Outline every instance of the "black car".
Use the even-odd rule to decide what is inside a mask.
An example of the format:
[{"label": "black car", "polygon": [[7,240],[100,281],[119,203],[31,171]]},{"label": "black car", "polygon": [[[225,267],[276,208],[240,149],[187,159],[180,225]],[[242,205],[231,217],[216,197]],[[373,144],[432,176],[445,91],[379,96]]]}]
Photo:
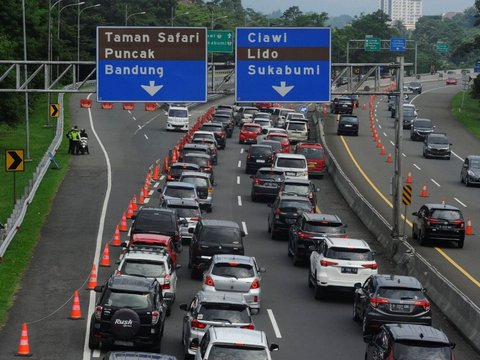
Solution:
[{"label": "black car", "polygon": [[288,247],[288,255],[292,257],[292,261],[295,266],[299,265],[309,258],[310,254],[309,248],[326,236],[330,235],[334,237],[346,237],[346,226],[337,215],[325,214],[320,214],[302,213],[297,219],[295,223],[289,228]]},{"label": "black car", "polygon": [[232,112],[217,110],[213,117],[212,122],[224,123],[223,124],[226,132],[227,138],[231,138],[233,133],[234,127],[235,126]]},{"label": "black car", "polygon": [[[184,145],[182,150],[182,154],[193,153],[197,153],[209,155],[212,161],[212,164],[215,165],[217,164],[217,155],[216,151],[212,150],[212,149],[209,144],[203,142],[201,143],[189,143]],[[184,161],[183,156],[182,157],[181,155],[180,160]]]},{"label": "black car", "polygon": [[245,169],[245,173],[249,174],[250,173],[256,173],[257,170],[262,167],[271,166],[273,162],[274,154],[273,150],[271,146],[265,145],[252,144],[247,151],[247,155]]},{"label": "black car", "polygon": [[225,149],[226,145],[226,136],[225,129],[223,123],[219,122],[208,122],[203,124],[199,130],[202,131],[208,131],[214,133],[215,139],[217,140],[218,148],[221,149]]},{"label": "black car", "polygon": [[424,140],[429,134],[433,132],[435,127],[433,124],[431,119],[422,118],[418,118],[413,121],[413,122],[410,129],[410,139],[414,141],[417,140]]},{"label": "black car", "polygon": [[422,83],[421,83],[417,81],[413,81],[409,83],[408,88],[410,90],[415,94],[421,94],[423,89]]},{"label": "black car", "polygon": [[414,106],[413,106],[409,104],[404,104],[403,107],[403,119],[402,121],[403,129],[410,129],[412,125],[412,124],[417,117],[417,112]]},{"label": "black car", "polygon": [[135,360],[177,360],[177,358],[172,355],[158,354],[150,352],[126,351],[110,351],[103,356],[101,360],[128,360],[126,359]]},{"label": "black car", "polygon": [[201,172],[205,173],[210,174],[210,179],[213,185],[214,183],[215,185],[214,176],[214,172],[212,164],[211,156],[205,154],[197,153],[187,153],[183,152],[182,158],[184,162],[193,163],[199,165]]},{"label": "black car", "polygon": [[476,185],[480,185],[480,155],[470,155],[465,158],[461,171],[461,182],[465,183],[466,186]]},{"label": "black car", "polygon": [[446,133],[432,132],[426,136],[424,141],[423,152],[423,156],[426,158],[434,157],[437,158],[442,158],[450,160],[451,155],[451,151],[450,146],[452,145],[449,141]]},{"label": "black car", "polygon": [[347,96],[336,98],[334,98],[330,106],[331,113],[336,114],[352,114],[353,112],[354,105],[354,101],[351,97]]},{"label": "black car", "polygon": [[166,235],[172,237],[172,240],[177,250],[180,251],[180,225],[185,222],[182,220],[178,220],[175,211],[168,209],[149,207],[141,207],[137,213],[137,214],[132,217],[134,220],[131,227],[130,234],[130,240],[133,240],[133,236],[136,234],[149,234]]},{"label": "black car", "polygon": [[413,323],[423,325],[431,326],[432,320],[431,305],[425,294],[426,290],[418,280],[414,277],[409,276],[376,274],[369,277],[363,284],[359,283],[355,284],[353,311],[354,321],[362,321],[362,331],[364,335],[378,331],[381,325],[389,323]]},{"label": "black car", "polygon": [[251,176],[252,180],[251,197],[252,201],[257,201],[259,197],[263,197],[274,198],[277,196],[282,183],[285,180],[284,171],[279,169],[265,167],[257,170],[256,174]]},{"label": "black car", "polygon": [[200,166],[192,163],[177,162],[171,164],[166,175],[166,181],[178,181],[181,175],[184,171],[200,171]]},{"label": "black car", "polygon": [[205,270],[209,263],[212,256],[216,254],[233,254],[244,255],[244,251],[243,238],[245,233],[236,222],[221,220],[201,219],[197,224],[195,229],[189,229],[193,234],[192,240],[190,244],[189,253],[189,259],[188,266],[191,270],[191,274],[192,278],[197,278]]},{"label": "black car", "polygon": [[309,199],[313,207],[315,208],[317,204],[317,193],[319,190],[310,180],[304,179],[298,179],[290,178],[285,180],[282,184],[279,192],[283,194],[293,195],[305,197]]},{"label": "black car", "polygon": [[[191,144],[202,144],[207,145],[210,149],[210,154],[212,158],[212,162],[214,166],[218,164],[218,155],[217,144],[216,140],[209,138],[196,138],[192,139]],[[188,144],[184,145],[187,146]]]},{"label": "black car", "polygon": [[365,356],[365,360],[388,360],[421,359],[450,360],[454,360],[453,350],[456,344],[450,342],[445,334],[441,331],[435,328],[428,326],[412,324],[388,324],[382,326],[376,335],[369,335],[363,338],[367,343]]},{"label": "black car", "polygon": [[164,326],[167,309],[167,305],[163,298],[161,286],[157,280],[134,276],[124,275],[112,275],[105,285],[95,287],[95,291],[101,294],[91,318],[89,341],[89,349],[96,349],[103,345],[113,345],[133,347],[148,347],[155,352],[160,352]]},{"label": "black car", "polygon": [[287,233],[292,225],[296,222],[297,218],[304,212],[311,213],[315,213],[309,198],[292,195],[283,195],[279,194],[273,203],[267,205],[272,208],[268,216],[268,231],[271,235],[271,239],[275,239],[279,233]]},{"label": "black car", "polygon": [[458,248],[463,248],[465,235],[465,224],[462,212],[457,208],[453,206],[445,204],[424,204],[417,212],[411,213],[414,217],[413,220],[412,237],[415,239],[419,239],[421,245],[425,245],[432,240],[452,240],[457,242]]},{"label": "black car", "polygon": [[274,153],[275,154],[283,152],[282,144],[278,141],[274,140],[264,140],[259,143],[261,145],[266,145],[271,146]]},{"label": "black car", "polygon": [[357,116],[353,115],[342,115],[339,120],[338,123],[337,131],[337,135],[351,135],[358,136],[359,126],[359,122]]}]

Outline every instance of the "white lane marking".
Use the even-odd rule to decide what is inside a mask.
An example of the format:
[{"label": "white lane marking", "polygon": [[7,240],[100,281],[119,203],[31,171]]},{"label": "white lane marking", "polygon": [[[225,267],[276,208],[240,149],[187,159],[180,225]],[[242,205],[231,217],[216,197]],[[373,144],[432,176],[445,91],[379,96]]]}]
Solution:
[{"label": "white lane marking", "polygon": [[146,198],[145,200],[144,198],[144,204],[148,204],[150,200],[150,198]]},{"label": "white lane marking", "polygon": [[395,146],[395,143],[392,141],[390,141],[391,145],[394,146]]},{"label": "white lane marking", "polygon": [[450,152],[456,157],[463,162],[465,160],[462,158],[454,152],[452,151]]},{"label": "white lane marking", "polygon": [[241,165],[241,160],[239,160],[238,162],[238,166],[240,169]]},{"label": "white lane marking", "polygon": [[240,184],[240,176],[237,176],[237,184]]},{"label": "white lane marking", "polygon": [[139,129],[135,130],[134,135],[135,135],[146,126],[152,122],[154,120],[160,116],[162,114],[157,114],[159,115],[156,115],[143,124],[143,126],[138,125],[137,124],[138,128]]},{"label": "white lane marking", "polygon": [[401,156],[406,157],[406,154],[404,153],[401,154],[403,155]]},{"label": "white lane marking", "polygon": [[138,125],[136,126],[138,126],[138,130],[141,130],[142,128],[142,126]]},{"label": "white lane marking", "polygon": [[238,200],[238,206],[242,206],[242,202],[240,194],[237,198]]},{"label": "white lane marking", "polygon": [[[161,175],[160,178],[160,180],[163,180],[165,177],[165,175]],[[158,186],[158,185],[157,184],[157,186]]]},{"label": "white lane marking", "polygon": [[280,331],[280,330],[277,323],[272,310],[271,309],[267,309],[267,312],[276,336],[278,338],[282,338]]},{"label": "white lane marking", "polygon": [[439,187],[440,187],[440,184],[433,179],[430,179],[433,183]]},{"label": "white lane marking", "polygon": [[417,169],[421,171],[421,169],[417,164],[413,163],[413,166],[417,168]]},{"label": "white lane marking", "polygon": [[160,184],[160,182],[154,182],[156,183],[152,186],[155,188],[159,188],[158,187]]},{"label": "white lane marking", "polygon": [[154,192],[155,191],[151,190],[149,192],[149,196],[151,196]]},{"label": "white lane marking", "polygon": [[379,123],[378,128],[381,129],[382,129],[382,127]]},{"label": "white lane marking", "polygon": [[240,150],[240,154],[243,154],[244,150],[244,148],[241,148]]},{"label": "white lane marking", "polygon": [[466,205],[458,199],[456,198],[453,199],[455,200],[464,207],[467,208],[467,205]]},{"label": "white lane marking", "polygon": [[129,109],[128,112],[129,114],[133,114],[132,113]]},{"label": "white lane marking", "polygon": [[386,132],[383,132],[383,134],[386,138],[387,136]]},{"label": "white lane marking", "polygon": [[[104,233],[105,220],[112,186],[112,170],[109,155],[95,129],[92,116],[91,107],[88,111],[89,120],[92,131],[101,148],[105,158],[107,169],[107,186],[101,212],[96,241],[95,252],[93,262],[98,270],[99,261],[102,245],[102,241]],[[88,346],[88,342],[90,329],[90,320],[93,313],[96,302],[96,293],[93,291],[89,291],[88,314],[86,324],[86,329],[84,341],[83,356],[83,360],[90,360],[91,351]],[[89,98],[93,95],[89,93],[88,98]]]},{"label": "white lane marking", "polygon": [[242,224],[243,230],[246,236],[247,234],[248,236],[248,231],[247,229],[246,222],[243,222],[242,220]]},{"label": "white lane marking", "polygon": [[131,226],[128,230],[127,235],[128,238],[130,238],[131,234]]},{"label": "white lane marking", "polygon": [[135,116],[132,117],[135,122],[137,120]]},{"label": "white lane marking", "polygon": [[145,133],[144,136],[147,140],[149,139],[147,135]]}]

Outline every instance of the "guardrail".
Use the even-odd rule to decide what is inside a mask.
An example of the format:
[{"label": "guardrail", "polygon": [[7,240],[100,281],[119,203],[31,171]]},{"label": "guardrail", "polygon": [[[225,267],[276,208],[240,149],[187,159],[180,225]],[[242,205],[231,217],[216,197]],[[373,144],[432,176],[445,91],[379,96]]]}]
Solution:
[{"label": "guardrail", "polygon": [[361,214],[360,219],[371,232],[387,253],[395,262],[399,270],[406,274],[417,277],[428,290],[428,296],[471,344],[476,350],[480,352],[480,308],[474,303],[459,289],[441,274],[438,270],[419,254],[415,250],[406,240],[394,240],[391,235],[392,227],[388,222],[363,196],[344,172],[326,143],[323,128],[323,123],[319,112],[316,108],[309,113],[312,119],[315,131],[316,139],[321,142],[327,155],[327,170],[338,189],[348,204],[356,214]]}]

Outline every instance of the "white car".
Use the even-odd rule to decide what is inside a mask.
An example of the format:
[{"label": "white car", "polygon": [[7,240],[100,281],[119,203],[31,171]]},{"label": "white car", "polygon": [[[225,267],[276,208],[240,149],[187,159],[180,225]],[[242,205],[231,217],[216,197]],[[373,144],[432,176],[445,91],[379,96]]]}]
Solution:
[{"label": "white car", "polygon": [[322,298],[327,289],[348,289],[353,291],[355,283],[364,283],[369,276],[377,273],[377,264],[374,259],[374,254],[367,243],[363,240],[346,238],[327,238],[320,241],[313,247],[310,259],[308,281],[308,286],[314,288],[314,295],[316,299]]},{"label": "white car", "polygon": [[263,128],[261,129],[270,128],[272,127],[272,121],[266,118],[254,118],[252,122],[258,124]]},{"label": "white car", "polygon": [[300,154],[281,153],[277,153],[275,156],[272,167],[279,169],[284,171],[285,175],[285,179],[293,178],[294,179],[302,178],[308,180],[308,168],[307,161],[304,155]]},{"label": "white car", "polygon": [[191,115],[189,112],[187,107],[174,106],[170,106],[168,112],[164,112],[167,117],[166,123],[166,127],[167,131],[174,130],[189,131],[189,118]]},{"label": "white car", "polygon": [[305,121],[301,121],[287,120],[286,123],[286,130],[291,144],[308,140],[308,129],[307,124]]},{"label": "white car", "polygon": [[303,113],[292,112],[288,112],[285,117],[285,121],[300,120],[308,121],[307,120],[307,119]]}]

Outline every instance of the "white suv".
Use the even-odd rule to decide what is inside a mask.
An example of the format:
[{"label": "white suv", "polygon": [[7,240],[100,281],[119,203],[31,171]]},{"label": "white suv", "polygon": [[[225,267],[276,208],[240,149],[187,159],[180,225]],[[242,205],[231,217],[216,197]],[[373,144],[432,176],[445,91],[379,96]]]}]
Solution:
[{"label": "white suv", "polygon": [[166,126],[166,131],[174,130],[189,131],[189,119],[190,115],[187,107],[181,106],[170,106],[168,112],[164,113],[167,117]]},{"label": "white suv", "polygon": [[276,153],[272,167],[274,167],[284,171],[286,180],[291,178],[295,179],[302,178],[308,180],[308,167],[306,159],[304,155],[300,154]]},{"label": "white suv", "polygon": [[325,238],[319,242],[313,248],[310,258],[308,281],[309,287],[314,287],[314,295],[316,299],[322,298],[327,288],[344,289],[350,289],[353,291],[355,283],[364,283],[367,278],[371,275],[377,274],[377,265],[374,259],[374,254],[367,243],[363,240],[356,239],[334,238]]},{"label": "white suv", "polygon": [[292,121],[294,120],[288,121],[287,119],[286,124],[286,128],[290,143],[295,143],[305,141],[309,140],[308,139],[308,132],[307,123],[304,121]]}]

